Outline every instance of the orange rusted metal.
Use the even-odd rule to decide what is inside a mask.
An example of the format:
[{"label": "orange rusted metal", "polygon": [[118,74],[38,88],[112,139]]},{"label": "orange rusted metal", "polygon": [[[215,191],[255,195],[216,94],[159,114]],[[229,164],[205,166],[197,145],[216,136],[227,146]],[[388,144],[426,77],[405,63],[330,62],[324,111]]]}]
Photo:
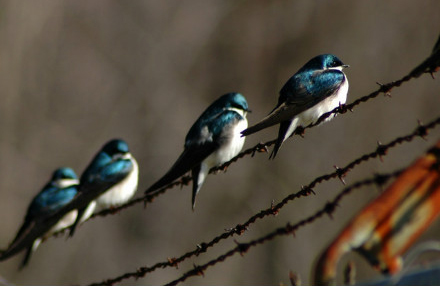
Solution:
[{"label": "orange rusted metal", "polygon": [[335,282],[337,263],[344,254],[352,250],[358,251],[376,268],[385,273],[395,273],[401,269],[401,256],[415,241],[440,213],[440,140],[436,145],[404,171],[381,195],[363,209],[344,229],[319,258],[315,270],[315,285],[329,285]]}]

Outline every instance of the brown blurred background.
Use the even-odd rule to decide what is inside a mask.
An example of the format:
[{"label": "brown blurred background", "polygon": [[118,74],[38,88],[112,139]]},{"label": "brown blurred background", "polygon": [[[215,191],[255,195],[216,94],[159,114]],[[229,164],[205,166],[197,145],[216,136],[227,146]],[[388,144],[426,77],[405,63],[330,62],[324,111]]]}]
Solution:
[{"label": "brown blurred background", "polygon": [[[375,90],[379,81],[384,83],[399,79],[428,56],[440,32],[440,1],[378,1],[0,1],[0,248],[7,247],[21,224],[30,201],[46,182],[56,167],[71,166],[80,174],[97,151],[109,139],[119,137],[126,140],[140,165],[139,195],[168,170],[183,149],[184,138],[191,125],[210,103],[225,92],[238,91],[245,95],[253,112],[248,117],[250,124],[257,122],[275,106],[280,88],[307,60],[320,53],[333,53],[351,67],[346,71],[350,84],[348,103]],[[377,140],[385,143],[416,128],[418,119],[427,122],[440,115],[439,80],[426,75],[392,91],[392,98],[381,96],[322,126],[308,130],[304,138],[296,137],[287,141],[275,161],[268,161],[268,154],[247,157],[231,166],[227,172],[208,177],[199,195],[195,213],[190,210],[190,187],[172,189],[144,209],[138,205],[116,215],[92,220],[81,226],[73,239],[57,238],[45,242],[33,256],[28,267],[21,272],[17,270],[22,254],[0,264],[0,276],[15,284],[80,284],[96,282],[181,255],[266,208],[309,183],[314,177],[327,173],[376,148]],[[379,193],[373,188],[364,188],[357,191],[342,202],[333,219],[325,218],[298,231],[295,236],[282,237],[252,249],[242,257],[238,255],[205,272],[205,276],[188,279],[187,285],[269,285],[288,284],[288,271],[292,270],[300,274],[304,283],[308,283],[314,260],[354,213]],[[292,202],[282,209],[278,216],[259,221],[237,240],[243,243],[259,237],[289,222],[294,223],[312,214],[344,187],[337,179],[317,186],[316,195]],[[391,150],[384,160],[372,160],[349,173],[346,180],[349,184],[379,172],[387,172],[406,166],[440,138],[440,130],[434,130],[425,141],[419,139]],[[177,269],[158,270],[141,280],[129,280],[122,284],[160,284],[173,280],[197,264],[202,264],[234,247],[235,243],[231,239],[220,244],[208,253],[187,261]],[[279,128],[274,127],[246,138],[245,148],[276,137]],[[378,275],[360,261],[359,280]],[[432,226],[423,239],[439,237],[438,223]]]}]

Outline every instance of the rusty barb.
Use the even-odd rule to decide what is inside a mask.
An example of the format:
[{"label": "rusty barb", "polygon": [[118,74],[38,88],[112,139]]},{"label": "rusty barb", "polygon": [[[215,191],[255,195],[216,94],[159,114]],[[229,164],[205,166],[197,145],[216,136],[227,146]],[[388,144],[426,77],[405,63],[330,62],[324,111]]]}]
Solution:
[{"label": "rusty barb", "polygon": [[[295,199],[313,194],[315,186],[325,181],[338,178],[345,184],[344,178],[348,172],[358,165],[371,159],[384,157],[389,150],[399,144],[412,141],[416,137],[426,138],[429,130],[435,128],[440,122],[440,117],[425,125],[421,123],[412,133],[397,138],[386,144],[379,144],[371,153],[363,155],[349,163],[344,167],[335,167],[335,171],[318,177],[295,193],[290,194],[277,204],[272,204],[268,209],[262,210],[243,223],[227,230],[210,241],[199,243],[195,249],[177,257],[167,258],[163,261],[148,267],[141,267],[134,271],[92,285],[112,285],[128,278],[138,279],[159,268],[176,267],[183,261],[201,254],[221,241],[236,235],[240,235],[247,230],[250,225],[260,219],[277,214],[283,206]],[[334,200],[328,203],[319,211],[313,215],[293,225],[289,224],[255,240],[245,243],[238,243],[235,247],[224,254],[202,265],[195,266],[181,277],[169,283],[169,285],[174,285],[184,281],[191,276],[202,275],[206,269],[218,263],[223,261],[237,253],[244,254],[252,247],[266,242],[278,236],[292,234],[299,228],[308,224],[325,215],[331,216],[335,210],[340,200],[355,189],[370,185],[381,187],[392,178],[396,177],[401,172],[400,170],[389,174],[376,174],[372,178],[356,183],[344,188]],[[390,95],[393,88],[399,87],[404,83],[421,75],[413,71],[399,80],[385,84],[381,84],[377,90],[365,96],[359,98],[349,104],[339,106],[332,111],[322,115],[317,122],[304,128],[299,128],[295,131],[295,135],[303,135],[306,129],[314,127],[333,114],[343,114],[354,109],[360,104],[375,98],[380,94]],[[119,207],[108,210],[104,210],[92,216],[92,218],[113,214],[142,202],[147,205],[160,195],[177,186],[187,185],[191,180],[191,176],[183,176],[178,180],[151,194],[145,195]],[[257,145],[242,152],[232,159],[219,167],[210,169],[210,173],[215,173],[219,171],[224,171],[234,162],[248,155],[253,156],[257,153],[266,152],[270,146],[274,144],[275,140],[257,144]],[[422,73],[433,72],[439,64],[431,55],[425,62],[430,68],[424,69]]]},{"label": "rusty barb", "polygon": [[[415,241],[440,213],[440,140],[436,145],[428,150],[427,154],[405,169],[386,174],[377,174],[371,178],[357,182],[345,188],[331,201],[313,215],[293,225],[289,223],[284,227],[279,228],[264,236],[246,243],[240,243],[236,242],[237,246],[205,264],[197,266],[197,270],[202,273],[208,268],[217,264],[238,253],[243,256],[250,248],[271,240],[279,236],[294,234],[297,229],[313,222],[325,215],[331,217],[342,199],[356,189],[371,185],[381,187],[391,179],[397,178],[393,184],[374,201],[366,207],[330,246],[318,262],[316,285],[329,285],[329,278],[334,279],[338,258],[360,240],[360,234],[367,234],[364,230],[360,231],[359,227],[373,228],[374,235],[368,234],[362,242],[362,253],[368,251],[367,259],[375,255],[370,263],[380,263],[375,266],[387,273],[396,273],[400,268],[400,256]],[[176,285],[192,276],[198,275],[194,270],[190,270],[177,279],[165,285]],[[354,265],[350,265],[346,271],[346,278],[349,283],[353,283],[355,272]],[[401,230],[402,221],[410,225],[411,232]],[[408,216],[410,212],[422,212],[422,216],[418,215]],[[399,209],[390,213],[390,208],[395,207]],[[384,221],[383,216],[390,216],[388,221]],[[417,208],[408,205],[408,201],[417,206]],[[380,249],[376,244],[385,244]],[[401,215],[396,222],[397,213]],[[377,238],[385,240],[378,243]],[[397,224],[394,229],[392,222]],[[402,203],[402,198],[407,201]],[[400,243],[393,241],[397,239]],[[412,193],[410,197],[407,193]],[[431,210],[429,214],[425,212]]]},{"label": "rusty barb", "polygon": [[[332,216],[341,200],[346,196],[356,189],[367,186],[377,184],[382,182],[376,182],[376,175],[375,177],[361,181],[343,189],[336,197],[313,215],[294,224],[293,225],[289,223],[284,227],[278,228],[272,232],[260,238],[251,241],[247,243],[237,243],[236,247],[230,250],[205,264],[196,266],[198,271],[194,269],[190,270],[177,279],[170,282],[164,285],[175,285],[186,280],[190,277],[200,275],[197,273],[204,273],[205,270],[219,263],[236,254],[244,255],[250,248],[267,242],[279,236],[282,236],[294,234],[300,228],[312,223],[325,215]],[[399,170],[392,173],[386,174],[381,174],[382,181],[386,177],[386,181],[398,176],[403,171]]]},{"label": "rusty barb", "polygon": [[[357,99],[353,102],[349,104],[344,104],[339,106],[333,110],[322,115],[318,120],[318,121],[306,127],[299,126],[293,134],[301,136],[305,135],[305,130],[320,124],[320,123],[333,114],[343,114],[350,110],[351,112],[359,105],[377,97],[381,93],[389,97],[392,89],[400,86],[404,83],[420,75],[416,76],[413,72],[398,80],[383,84],[379,84],[379,88],[375,91],[369,94]],[[110,214],[114,214],[120,211],[143,201],[145,206],[146,205],[154,200],[154,198],[177,186],[183,186],[188,185],[192,180],[192,176],[186,175],[155,192],[133,200],[127,203],[126,204],[110,210],[104,210],[95,214],[90,218],[94,218],[98,216],[105,216]],[[209,173],[211,174],[215,174],[219,171],[226,171],[231,164],[246,156],[251,155],[251,157],[258,153],[267,153],[269,147],[275,144],[276,140],[272,140],[262,143],[261,142],[254,146],[243,151],[229,161],[218,167],[212,168]],[[420,124],[419,132],[423,138],[427,135],[428,128]],[[425,62],[429,63],[431,67],[440,65],[440,63],[431,62],[432,55]],[[429,73],[434,71],[431,69],[429,70],[425,70],[424,73]]]},{"label": "rusty barb", "polygon": [[[235,235],[241,235],[254,223],[258,220],[270,216],[277,215],[280,210],[288,203],[301,197],[305,197],[315,193],[313,189],[319,184],[332,179],[345,177],[347,173],[358,165],[371,159],[386,155],[389,149],[406,142],[410,142],[415,138],[419,137],[423,138],[429,133],[427,132],[440,124],[440,117],[424,125],[420,121],[414,131],[406,135],[398,137],[386,144],[379,144],[372,153],[365,154],[347,164],[345,167],[336,167],[334,172],[317,177],[307,185],[301,187],[298,192],[290,194],[277,204],[272,203],[268,209],[262,210],[251,217],[245,222],[227,230],[207,243],[203,242],[198,244],[197,248],[177,258],[172,258],[172,263],[167,259],[150,267],[143,267],[134,272],[126,273],[118,277],[90,285],[112,285],[128,278],[138,278],[143,277],[148,273],[152,272],[159,268],[176,267],[180,263],[185,260],[203,253],[221,241],[229,238]],[[392,177],[396,176],[400,171],[390,174],[375,174],[373,178],[366,181],[358,183],[344,191],[337,197],[333,203],[327,203],[322,211],[318,214],[301,224],[301,226],[314,220],[324,214],[331,216],[340,200],[353,189],[368,184],[375,184],[378,188],[382,188],[388,181]],[[293,234],[297,227],[290,232]]]}]

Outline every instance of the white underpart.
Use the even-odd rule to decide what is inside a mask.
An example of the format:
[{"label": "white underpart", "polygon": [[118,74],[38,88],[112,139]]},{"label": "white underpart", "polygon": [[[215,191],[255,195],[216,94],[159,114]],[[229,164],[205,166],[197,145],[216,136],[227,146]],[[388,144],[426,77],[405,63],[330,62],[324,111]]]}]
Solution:
[{"label": "white underpart", "polygon": [[[292,120],[292,124],[290,125],[285,137],[283,141],[290,137],[295,130],[297,126],[301,126],[305,127],[311,124],[316,122],[323,114],[331,111],[337,107],[341,104],[345,104],[347,96],[349,85],[348,81],[344,73],[344,81],[343,83],[336,93],[323,100],[314,106],[304,111],[299,114]],[[331,120],[337,114],[332,114],[323,121],[325,122]],[[334,69],[340,70],[343,68],[331,68]]]},{"label": "white underpart", "polygon": [[139,170],[138,165],[135,159],[130,155],[132,154],[126,153],[122,158],[131,160],[133,164],[133,169],[128,176],[116,185],[109,189],[96,200],[97,204],[97,209],[99,210],[107,208],[121,205],[130,200],[136,192],[138,184],[138,180]]},{"label": "white underpart", "polygon": [[241,136],[241,132],[248,127],[248,123],[246,119],[246,111],[240,109],[232,108],[228,108],[228,110],[232,110],[240,114],[244,119],[239,121],[235,126],[232,126],[232,130],[225,130],[224,132],[227,137],[227,139],[220,148],[207,157],[201,164],[201,169],[199,173],[198,184],[201,185],[204,181],[211,168],[218,166],[230,160],[237,155],[242,149],[246,138]]},{"label": "white underpart", "polygon": [[[74,211],[69,212],[52,227],[45,236],[46,237],[60,230],[70,226],[74,223],[77,217],[77,210],[72,210]],[[96,201],[91,201],[93,202],[90,202],[83,214],[79,222],[80,223],[84,222],[85,221],[92,215],[94,210],[96,206]]]},{"label": "white underpart", "polygon": [[[78,212],[77,210],[73,210],[64,216],[47,232],[43,236],[43,238],[47,238],[58,231],[68,227],[72,225],[76,220]],[[61,179],[54,182],[55,185],[59,188],[64,188],[78,184],[80,180],[74,179]],[[81,223],[88,219],[92,215],[96,205],[96,201],[91,201],[87,207],[79,223]],[[36,250],[42,241],[42,238],[37,238],[34,242],[32,246],[32,251]]]},{"label": "white underpart", "polygon": [[228,161],[238,154],[241,150],[244,144],[245,138],[246,137],[242,137],[240,132],[247,128],[248,124],[247,125],[247,120],[240,120],[234,127],[233,125],[233,130],[224,132],[229,133],[227,139],[219,149],[214,152],[203,161],[204,165],[205,163],[209,169],[224,163]]},{"label": "white underpart", "polygon": [[[211,167],[207,166],[209,165],[205,163],[205,161],[204,160],[201,164],[201,167],[198,176],[197,182],[197,186],[201,186],[206,178],[206,177],[208,174]],[[197,191],[198,193],[198,190]]]},{"label": "white underpart", "polygon": [[[74,210],[68,213],[62,218],[47,232],[43,235],[43,238],[46,238],[50,236],[54,233],[60,230],[70,226],[75,222],[77,215],[77,210]],[[38,247],[42,241],[42,238],[37,238],[34,242],[32,246],[32,251],[35,251]]]},{"label": "white underpart", "polygon": [[[78,211],[74,210],[65,215],[62,219],[60,219],[56,225],[49,231],[53,233],[57,231],[72,225],[75,221],[77,216],[77,212]],[[59,188],[65,188],[74,185],[78,185],[80,180],[76,179],[62,179],[60,180],[55,181],[55,185]],[[96,206],[96,201],[91,201],[93,202],[90,202],[82,216],[82,217],[79,223],[81,223],[88,219],[93,213],[94,210]]]},{"label": "white underpart", "polygon": [[[58,231],[71,226],[76,220],[77,216],[77,210],[74,210],[68,213],[62,218],[47,232],[43,235],[43,238],[47,238]],[[93,201],[88,205],[79,223],[81,223],[88,219],[93,213],[94,210],[97,202]],[[37,238],[34,242],[32,246],[32,251],[35,251],[38,247],[42,241],[42,238]]]}]

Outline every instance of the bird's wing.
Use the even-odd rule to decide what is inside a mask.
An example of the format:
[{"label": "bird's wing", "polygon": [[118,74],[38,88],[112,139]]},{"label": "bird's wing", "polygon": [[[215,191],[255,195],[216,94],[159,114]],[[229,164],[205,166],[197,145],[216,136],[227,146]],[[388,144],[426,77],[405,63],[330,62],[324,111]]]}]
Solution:
[{"label": "bird's wing", "polygon": [[166,174],[149,188],[145,193],[150,193],[156,190],[161,188],[177,179],[189,171],[193,168],[198,165],[213,152],[218,148],[217,144],[211,140],[207,140],[203,143],[199,144],[194,144],[187,146],[183,152],[174,164]]},{"label": "bird's wing", "polygon": [[57,215],[58,212],[54,212],[50,215],[44,215],[34,219],[30,220],[26,220],[21,227],[13,241],[5,251],[0,252],[0,261],[7,259],[16,254],[22,251],[23,249],[31,247],[36,239],[42,236],[50,230],[62,217],[61,215]]},{"label": "bird's wing", "polygon": [[[124,159],[119,159],[109,163],[102,167],[100,171],[92,177],[88,184],[80,185],[77,193],[76,186],[68,187],[60,190],[50,189],[46,189],[43,196],[37,196],[30,206],[24,222],[13,241],[7,249],[0,253],[0,260],[6,259],[14,255],[24,249],[32,246],[34,240],[42,236],[52,228],[64,215],[73,210],[86,208],[89,203],[113,185],[126,177],[133,166],[130,160]],[[71,196],[73,192],[77,195]]]},{"label": "bird's wing", "polygon": [[94,197],[92,200],[101,194],[106,190],[115,184],[121,181],[126,177],[127,177],[133,168],[133,162],[129,159],[121,157],[113,159],[108,159],[107,155],[101,157],[97,156],[94,163],[93,161],[81,177],[81,182],[79,186],[79,192],[94,193],[87,196]]},{"label": "bird's wing", "polygon": [[280,123],[292,119],[293,117],[315,105],[338,90],[344,81],[344,74],[339,70],[329,70],[317,71],[312,73],[306,77],[299,78],[294,76],[285,84],[281,90],[278,105],[264,118],[256,124],[248,128],[242,132],[243,136],[249,135],[263,129]]},{"label": "bird's wing", "polygon": [[55,225],[61,217],[57,219],[51,219],[57,212],[59,210],[68,204],[73,199],[77,192],[76,186],[72,186],[61,189],[50,184],[48,184],[43,189],[32,201],[29,207],[23,224],[20,228],[8,249],[0,254],[0,260],[6,259],[26,248],[32,247],[33,242],[35,240],[43,235]]},{"label": "bird's wing", "polygon": [[288,111],[288,107],[285,103],[281,103],[283,104],[277,106],[274,110],[259,122],[258,123],[254,125],[249,127],[241,132],[242,136],[246,136],[254,133],[266,128],[280,123],[281,122],[291,119],[291,117]]},{"label": "bird's wing", "polygon": [[26,216],[26,220],[30,220],[37,217],[48,215],[61,208],[67,204],[73,199],[77,192],[77,186],[75,185],[63,188],[60,188],[50,184],[48,184],[33,200],[30,205]]},{"label": "bird's wing", "polygon": [[95,183],[111,184],[115,184],[119,182],[129,175],[132,170],[134,166],[132,160],[128,159],[119,158],[103,166],[99,171],[94,177]]},{"label": "bird's wing", "polygon": [[160,179],[149,188],[147,189],[145,193],[150,193],[172,182],[192,169],[197,166],[206,158],[218,148],[223,137],[228,135],[224,134],[225,126],[243,118],[238,113],[230,110],[223,110],[207,118],[199,118],[194,124],[186,137],[185,144],[185,148],[183,152],[168,172]]},{"label": "bird's wing", "polygon": [[70,228],[69,236],[73,236],[75,230],[90,202],[94,200],[110,188],[127,177],[133,168],[133,162],[129,159],[119,158],[107,162],[107,163],[100,166],[100,168],[93,168],[94,172],[88,172],[86,176],[82,176],[81,182],[79,186],[79,190],[78,195],[72,203],[73,207],[72,209],[78,209],[78,214],[76,220]]}]

